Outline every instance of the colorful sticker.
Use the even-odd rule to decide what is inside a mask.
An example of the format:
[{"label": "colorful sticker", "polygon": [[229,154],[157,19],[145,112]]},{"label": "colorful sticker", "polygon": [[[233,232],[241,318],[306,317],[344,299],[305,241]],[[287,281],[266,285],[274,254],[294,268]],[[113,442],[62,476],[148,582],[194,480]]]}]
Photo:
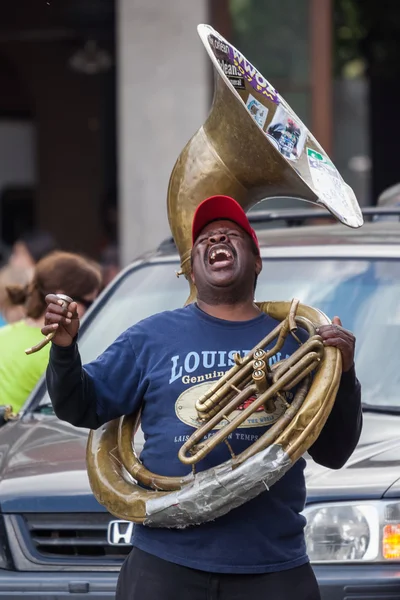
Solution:
[{"label": "colorful sticker", "polygon": [[233,87],[238,90],[245,90],[246,88],[245,83],[245,79],[242,77],[238,77],[228,76],[228,78]]},{"label": "colorful sticker", "polygon": [[227,42],[211,34],[208,37],[209,42],[212,47],[214,51],[215,56],[218,58],[225,58],[229,56],[229,46]]},{"label": "colorful sticker", "polygon": [[[259,72],[240,52],[224,40],[218,38],[214,35],[210,34],[208,38],[209,43],[220,65],[224,72],[228,77],[241,78],[248,83],[254,90],[268,98],[274,103],[279,104],[280,100],[279,94],[274,88]],[[225,64],[228,63],[230,69],[235,72],[227,73],[228,66]]]},{"label": "colorful sticker", "polygon": [[307,148],[307,155],[310,172],[313,184],[320,199],[330,205],[336,206],[340,203],[346,213],[348,211],[349,203],[347,187],[340,174],[334,165],[328,158],[317,151]]},{"label": "colorful sticker", "polygon": [[236,66],[225,60],[221,58],[217,58],[219,64],[221,68],[224,73],[228,78],[232,85],[237,89],[245,90],[245,81]]},{"label": "colorful sticker", "polygon": [[303,150],[307,134],[307,130],[296,117],[290,114],[281,104],[276,110],[273,118],[267,129],[267,133],[270,140],[273,141],[280,153],[289,160],[297,160],[301,154]]},{"label": "colorful sticker", "polygon": [[260,127],[263,128],[268,114],[268,110],[266,107],[250,94],[247,101],[246,106],[249,111],[251,115]]}]

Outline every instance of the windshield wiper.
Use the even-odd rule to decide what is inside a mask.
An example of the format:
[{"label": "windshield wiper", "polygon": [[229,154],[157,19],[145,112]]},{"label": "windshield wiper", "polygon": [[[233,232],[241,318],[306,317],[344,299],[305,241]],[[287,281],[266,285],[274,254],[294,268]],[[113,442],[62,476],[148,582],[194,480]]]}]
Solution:
[{"label": "windshield wiper", "polygon": [[400,414],[400,406],[388,405],[375,405],[367,403],[362,403],[362,410],[365,412],[371,412],[391,414],[397,415]]}]

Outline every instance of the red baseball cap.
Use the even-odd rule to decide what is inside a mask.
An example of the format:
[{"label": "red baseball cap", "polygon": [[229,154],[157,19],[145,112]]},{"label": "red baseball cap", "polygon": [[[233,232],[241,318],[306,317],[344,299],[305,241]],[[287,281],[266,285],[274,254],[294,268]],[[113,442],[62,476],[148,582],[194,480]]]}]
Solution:
[{"label": "red baseball cap", "polygon": [[255,232],[251,226],[245,212],[236,200],[228,196],[220,195],[216,195],[206,199],[200,203],[195,212],[192,224],[192,242],[193,244],[204,227],[209,223],[216,220],[229,220],[239,225],[244,231],[248,233],[253,240],[259,251],[259,243]]}]

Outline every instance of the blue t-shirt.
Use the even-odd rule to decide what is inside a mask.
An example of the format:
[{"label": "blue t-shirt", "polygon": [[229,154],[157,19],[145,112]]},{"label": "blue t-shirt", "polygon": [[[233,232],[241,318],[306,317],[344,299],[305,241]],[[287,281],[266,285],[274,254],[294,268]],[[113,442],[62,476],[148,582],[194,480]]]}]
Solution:
[{"label": "blue t-shirt", "polygon": [[[192,304],[187,307],[154,315],[129,328],[95,361],[84,367],[96,389],[97,413],[102,423],[133,412],[142,404],[141,425],[146,439],[140,459],[147,469],[160,475],[181,476],[188,474],[191,469],[178,460],[178,451],[184,441],[193,433],[196,416],[194,403],[207,387],[234,365],[233,356],[238,351],[242,356],[254,347],[277,325],[277,321],[264,314],[245,322],[232,322],[211,317]],[[155,528],[138,525],[134,526],[133,545],[149,553],[174,563],[205,571],[224,573],[259,573],[274,572],[300,566],[308,561],[303,531],[306,519],[301,515],[306,497],[304,474],[305,461],[301,458],[277,483],[254,499],[211,522],[182,529]],[[275,422],[282,409],[278,408],[274,414],[258,411],[229,437],[229,442],[235,454],[239,454],[261,435]],[[231,459],[228,447],[223,442],[196,466],[198,472]],[[277,360],[290,356],[299,344],[289,335]]]}]

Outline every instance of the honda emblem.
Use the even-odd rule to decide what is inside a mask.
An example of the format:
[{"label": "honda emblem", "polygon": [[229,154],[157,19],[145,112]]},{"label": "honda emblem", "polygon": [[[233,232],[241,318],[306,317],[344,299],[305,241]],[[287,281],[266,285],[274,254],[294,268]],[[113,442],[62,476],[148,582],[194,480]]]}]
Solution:
[{"label": "honda emblem", "polygon": [[120,520],[116,520],[110,522],[108,526],[107,538],[108,544],[113,545],[131,545],[131,540],[133,532],[134,523],[132,522]]}]

